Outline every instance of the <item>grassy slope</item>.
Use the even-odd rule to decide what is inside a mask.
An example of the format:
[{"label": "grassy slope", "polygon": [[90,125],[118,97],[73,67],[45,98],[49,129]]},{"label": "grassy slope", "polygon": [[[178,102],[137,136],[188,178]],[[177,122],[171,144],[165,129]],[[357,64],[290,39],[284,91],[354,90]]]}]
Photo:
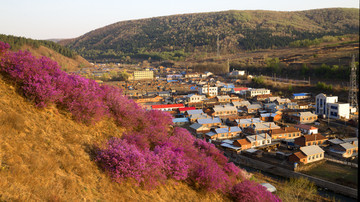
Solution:
[{"label": "grassy slope", "polygon": [[16,87],[11,85],[0,75],[0,180],[0,200],[10,201],[15,200],[25,201],[32,200],[67,201],[94,200],[109,201],[192,201],[228,201],[222,195],[205,193],[200,193],[183,183],[178,183],[171,181],[155,190],[147,191],[127,183],[120,185],[111,181],[96,165],[92,160],[92,145],[102,143],[111,136],[121,135],[121,131],[111,120],[103,121],[92,126],[87,126],[77,123],[70,119],[70,115],[57,110],[54,106],[42,110],[36,108],[16,92]]},{"label": "grassy slope", "polygon": [[62,55],[51,49],[44,46],[40,46],[39,48],[34,48],[30,46],[26,45],[21,48],[21,50],[27,50],[31,52],[33,56],[39,57],[43,56],[48,57],[53,60],[57,62],[63,70],[68,71],[75,71],[79,69],[81,67],[85,67],[90,66],[90,63],[82,57],[78,55],[77,55],[75,59],[70,58]]}]

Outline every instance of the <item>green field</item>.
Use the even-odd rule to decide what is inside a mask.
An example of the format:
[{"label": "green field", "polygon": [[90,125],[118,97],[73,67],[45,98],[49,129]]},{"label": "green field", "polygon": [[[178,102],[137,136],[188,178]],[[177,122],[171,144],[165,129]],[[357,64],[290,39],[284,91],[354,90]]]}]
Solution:
[{"label": "green field", "polygon": [[357,188],[358,184],[358,175],[357,170],[356,168],[352,168],[347,166],[330,162],[326,161],[328,162],[326,162],[307,171],[302,171],[302,173],[321,178],[322,179],[348,186],[353,188]]}]

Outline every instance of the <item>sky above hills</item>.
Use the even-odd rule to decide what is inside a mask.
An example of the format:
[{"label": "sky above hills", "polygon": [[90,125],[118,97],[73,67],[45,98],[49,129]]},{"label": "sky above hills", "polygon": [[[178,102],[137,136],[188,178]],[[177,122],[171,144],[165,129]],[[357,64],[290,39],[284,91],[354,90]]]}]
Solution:
[{"label": "sky above hills", "polygon": [[82,35],[90,31],[119,21],[187,13],[208,12],[230,10],[263,10],[286,11],[295,11],[322,8],[342,7],[351,8],[359,8],[359,0],[304,0],[300,1],[284,0],[201,0],[100,0],[22,0],[12,1],[0,0],[0,34],[5,34],[37,39],[72,38]]}]

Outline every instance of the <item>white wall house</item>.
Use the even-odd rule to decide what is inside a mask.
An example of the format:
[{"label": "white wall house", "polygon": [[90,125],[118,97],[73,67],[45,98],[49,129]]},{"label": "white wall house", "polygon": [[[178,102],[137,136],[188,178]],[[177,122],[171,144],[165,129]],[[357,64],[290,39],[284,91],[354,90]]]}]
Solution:
[{"label": "white wall house", "polygon": [[330,118],[338,119],[343,118],[349,119],[350,110],[350,106],[349,103],[328,103],[327,105],[329,112],[329,114],[327,114],[329,117]]},{"label": "white wall house", "polygon": [[259,89],[251,89],[247,91],[247,96],[254,97],[258,95],[261,95],[270,94],[270,90],[268,89],[261,88]]},{"label": "white wall house", "polygon": [[209,94],[210,96],[214,96],[218,95],[218,87],[215,86],[213,87],[205,85],[199,88],[199,94],[203,94],[204,95]]},{"label": "white wall house", "polygon": [[338,102],[338,96],[326,96],[325,94],[321,93],[316,96],[315,103],[315,109],[316,107],[315,113],[318,115],[324,115],[327,117],[337,119],[344,118],[349,119],[350,110],[350,106],[349,103],[342,103]]}]

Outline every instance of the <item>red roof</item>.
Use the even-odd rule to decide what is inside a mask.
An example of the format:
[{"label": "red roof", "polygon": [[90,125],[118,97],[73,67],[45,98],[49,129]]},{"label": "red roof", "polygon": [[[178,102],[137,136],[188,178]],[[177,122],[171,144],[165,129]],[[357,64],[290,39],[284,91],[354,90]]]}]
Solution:
[{"label": "red roof", "polygon": [[152,109],[156,109],[169,108],[184,108],[184,105],[182,104],[167,104],[163,105],[152,105],[152,107],[151,105]]},{"label": "red roof", "polygon": [[196,108],[194,107],[186,107],[182,108],[179,108],[180,113],[181,112],[189,110],[196,110]]},{"label": "red roof", "polygon": [[295,125],[294,127],[303,129],[307,130],[311,130],[318,129],[318,128],[308,125],[302,124],[297,124],[299,125]]},{"label": "red roof", "polygon": [[233,89],[235,90],[233,91],[237,91],[248,90],[248,88],[246,87],[238,87]]}]

